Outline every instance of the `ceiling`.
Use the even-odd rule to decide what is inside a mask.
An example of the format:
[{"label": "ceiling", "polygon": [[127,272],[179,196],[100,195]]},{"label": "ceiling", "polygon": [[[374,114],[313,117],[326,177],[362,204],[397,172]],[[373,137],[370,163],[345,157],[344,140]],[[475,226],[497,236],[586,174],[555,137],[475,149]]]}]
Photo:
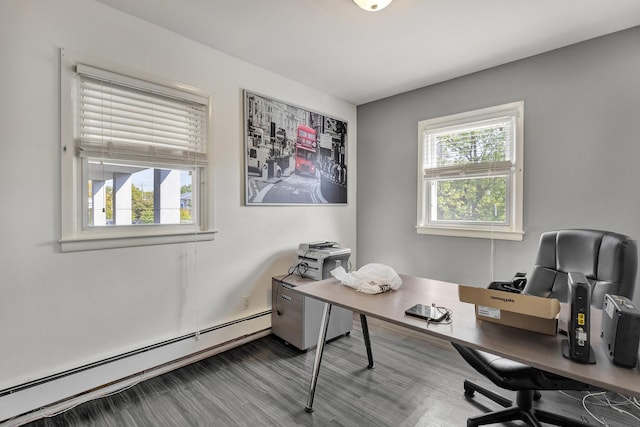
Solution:
[{"label": "ceiling", "polygon": [[377,12],[365,12],[348,0],[96,0],[104,4],[276,73],[358,105],[457,77],[624,29],[640,25],[640,0],[395,0],[387,8]]}]

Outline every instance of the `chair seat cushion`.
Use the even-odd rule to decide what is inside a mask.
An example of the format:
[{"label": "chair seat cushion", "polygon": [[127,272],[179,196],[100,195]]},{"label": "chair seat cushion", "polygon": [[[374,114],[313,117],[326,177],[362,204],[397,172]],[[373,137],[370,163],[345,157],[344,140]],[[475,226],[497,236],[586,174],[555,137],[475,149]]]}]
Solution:
[{"label": "chair seat cushion", "polygon": [[486,352],[477,350],[477,354],[479,359],[481,360],[492,369],[504,376],[519,376],[530,375],[535,369],[527,365],[499,356]]},{"label": "chair seat cushion", "polygon": [[587,384],[537,369],[519,362],[493,354],[452,343],[452,344],[465,360],[475,369],[500,387],[512,390],[590,390],[593,388]]}]

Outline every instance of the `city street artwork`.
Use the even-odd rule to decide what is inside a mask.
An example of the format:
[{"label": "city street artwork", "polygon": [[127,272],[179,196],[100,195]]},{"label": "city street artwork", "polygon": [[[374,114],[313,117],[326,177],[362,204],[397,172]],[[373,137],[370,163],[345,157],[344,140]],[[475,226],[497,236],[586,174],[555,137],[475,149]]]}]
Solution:
[{"label": "city street artwork", "polygon": [[347,204],[347,122],[314,112],[257,94],[244,90],[245,127],[245,177],[246,205]]}]

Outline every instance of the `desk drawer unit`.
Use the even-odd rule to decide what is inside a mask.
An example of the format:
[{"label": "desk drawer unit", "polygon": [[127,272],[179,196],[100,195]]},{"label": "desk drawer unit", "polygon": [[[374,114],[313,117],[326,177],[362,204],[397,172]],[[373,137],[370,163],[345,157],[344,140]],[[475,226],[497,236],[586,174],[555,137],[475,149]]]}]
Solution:
[{"label": "desk drawer unit", "polygon": [[[297,286],[303,286],[307,283],[311,283],[316,281],[295,276],[290,276],[282,281],[282,277],[273,277],[272,282],[272,333],[300,350],[306,350],[317,345],[318,336],[322,317],[323,303],[312,298],[305,297],[291,290]],[[350,333],[353,325],[353,312],[334,306],[332,310],[327,335],[327,340]]]}]

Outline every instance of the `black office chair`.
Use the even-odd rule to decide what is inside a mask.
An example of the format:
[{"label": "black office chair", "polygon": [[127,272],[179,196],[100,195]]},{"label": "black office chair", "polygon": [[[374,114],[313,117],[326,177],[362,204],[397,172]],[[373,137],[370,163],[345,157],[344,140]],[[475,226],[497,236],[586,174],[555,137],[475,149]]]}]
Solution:
[{"label": "black office chair", "polygon": [[637,242],[624,235],[605,231],[576,229],[545,232],[541,235],[536,262],[523,293],[538,296],[553,298],[566,302],[568,293],[568,272],[581,272],[586,276],[592,286],[591,302],[594,307],[602,308],[605,294],[618,295],[632,299],[635,287],[638,258]]},{"label": "black office chair", "polygon": [[[632,299],[635,287],[638,259],[637,243],[626,236],[612,232],[592,230],[563,230],[543,233],[541,237],[535,266],[522,293],[555,298],[566,302],[568,291],[568,272],[583,272],[592,286],[592,305],[601,309],[605,293],[620,295]],[[477,391],[506,408],[502,410],[472,417],[467,420],[467,426],[476,426],[516,420],[521,420],[532,426],[538,426],[542,422],[563,426],[586,426],[590,425],[564,416],[533,408],[533,401],[539,399],[541,390],[592,390],[590,385],[531,367],[521,363],[453,343],[454,347],[469,364],[499,387],[516,391],[515,406],[510,400],[468,381],[464,383],[465,396],[470,397]]]}]

